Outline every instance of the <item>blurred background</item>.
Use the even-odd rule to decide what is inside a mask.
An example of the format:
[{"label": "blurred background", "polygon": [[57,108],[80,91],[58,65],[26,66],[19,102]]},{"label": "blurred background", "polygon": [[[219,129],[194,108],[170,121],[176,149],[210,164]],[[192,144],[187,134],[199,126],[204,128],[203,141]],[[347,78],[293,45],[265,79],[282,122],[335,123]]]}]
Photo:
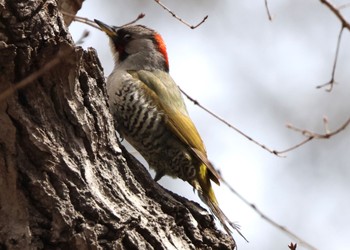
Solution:
[{"label": "blurred background", "polygon": [[[170,62],[170,73],[180,87],[196,100],[243,131],[254,139],[275,150],[283,150],[300,142],[304,138],[301,134],[286,128],[285,124],[290,123],[300,128],[325,133],[323,117],[328,116],[330,131],[337,129],[350,117],[350,38],[348,30],[344,30],[335,77],[337,83],[331,93],[315,87],[330,80],[338,35],[342,26],[333,13],[318,1],[289,0],[269,1],[269,7],[273,20],[269,21],[263,1],[197,1],[193,0],[163,1],[167,6],[183,19],[194,25],[208,15],[207,21],[195,30],[190,29],[174,18],[153,1],[90,0],[85,2],[78,15],[102,21],[112,25],[121,25],[132,20],[141,12],[147,15],[139,22],[156,30],[162,35],[167,45]],[[350,249],[350,127],[328,140],[315,140],[285,154],[286,158],[278,157],[260,148],[186,100],[189,112],[206,145],[209,157],[232,187],[271,218],[319,249]],[[287,245],[295,240],[265,221],[253,210],[241,201],[224,186],[214,187],[221,207],[231,220],[240,224],[243,234],[251,241],[247,244],[240,236],[234,234],[240,250],[257,249],[288,249]],[[76,21],[69,28],[76,41],[87,28],[91,33],[82,46],[96,48],[107,77],[114,67],[106,34]],[[163,178],[160,182],[163,186],[192,200],[200,202],[190,185],[180,180]],[[350,17],[350,7],[342,9],[344,16]],[[332,1],[337,5],[346,1]],[[297,249],[306,249],[300,244]]]}]

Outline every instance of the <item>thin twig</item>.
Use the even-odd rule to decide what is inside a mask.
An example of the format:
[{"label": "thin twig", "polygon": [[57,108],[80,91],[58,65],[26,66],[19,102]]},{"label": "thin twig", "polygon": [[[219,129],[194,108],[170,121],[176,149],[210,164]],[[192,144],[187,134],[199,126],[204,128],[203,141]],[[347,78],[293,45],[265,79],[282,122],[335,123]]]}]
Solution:
[{"label": "thin twig", "polygon": [[285,157],[284,154],[293,150],[305,144],[314,139],[327,139],[337,134],[343,130],[348,126],[350,122],[350,118],[340,127],[336,130],[332,132],[329,131],[328,124],[328,119],[324,116],[323,120],[325,127],[325,133],[321,134],[310,131],[297,128],[287,123],[287,128],[288,128],[301,133],[308,138],[303,140],[299,143],[288,148],[283,150],[273,150],[258,142],[235,127],[224,119],[214,113],[202,105],[196,100],[190,96],[179,87],[180,91],[192,102],[196,105],[215,118],[240,134],[265,150],[277,156],[281,157]]},{"label": "thin twig", "polygon": [[330,87],[325,90],[328,92],[329,92],[333,89],[333,85],[336,83],[335,80],[335,75],[336,67],[338,59],[340,44],[341,39],[343,31],[345,26],[342,26],[338,36],[337,44],[336,49],[335,55],[332,72],[330,81],[324,84],[316,86],[316,88],[322,88],[326,86],[328,86]]},{"label": "thin twig", "polygon": [[202,21],[201,21],[196,25],[191,25],[178,16],[171,10],[161,2],[159,1],[161,0],[155,0],[155,2],[159,5],[165,10],[168,12],[175,18],[187,26],[192,29],[195,29],[204,23],[208,17],[208,15],[203,18]]},{"label": "thin twig", "polygon": [[[78,22],[86,24],[95,28],[102,31],[102,30],[94,21],[89,19],[89,18],[73,15],[64,11],[61,11],[63,14],[68,16],[73,17],[73,20]],[[145,15],[144,13],[140,13],[135,19],[119,27],[122,27],[136,23],[139,20],[145,17]]]},{"label": "thin twig", "polygon": [[212,116],[240,134],[250,141],[251,141],[265,150],[275,155],[280,157],[284,157],[278,151],[274,150],[273,150],[258,142],[240,130],[216,114],[200,104],[197,100],[194,99],[185,92],[179,87],[180,91],[191,101],[196,105]]},{"label": "thin twig", "polygon": [[130,25],[135,23],[146,16],[145,15],[144,13],[140,13],[134,20],[127,23],[121,26],[122,27]]},{"label": "thin twig", "polygon": [[277,152],[281,154],[284,154],[293,150],[300,147],[301,146],[314,139],[314,137],[309,137],[299,143],[289,148],[284,150],[278,151]]},{"label": "thin twig", "polygon": [[344,130],[350,123],[350,118],[348,118],[348,120],[339,127],[339,128],[332,132],[322,134],[318,133],[308,130],[298,128],[291,125],[288,126],[288,128],[300,133],[305,136],[309,137],[313,137],[316,139],[328,139],[333,136]]},{"label": "thin twig", "polygon": [[307,137],[306,139],[295,145],[294,146],[287,149],[281,151],[277,151],[278,154],[283,154],[293,150],[297,148],[314,139],[328,139],[333,136],[346,129],[347,127],[350,123],[350,118],[336,130],[332,132],[329,132],[328,125],[328,120],[324,118],[323,120],[325,127],[326,133],[322,134],[316,133],[312,131],[307,130],[298,128],[292,125],[287,125],[287,128],[291,129],[297,132],[299,132],[303,135]]},{"label": "thin twig", "polygon": [[[66,57],[74,51],[74,48],[70,47],[66,47],[58,52],[57,55],[53,57],[53,59],[48,62],[42,67],[38,70],[29,75],[19,82],[12,85],[5,90],[0,94],[0,102],[4,101],[5,100],[16,92],[16,91],[25,87],[32,83],[44,74],[51,70],[59,64],[63,62]],[[81,37],[77,42],[77,44],[79,44],[83,43],[83,40],[90,34],[86,31],[84,31]]]},{"label": "thin twig", "polygon": [[268,4],[268,0],[265,0],[265,7],[268,17],[269,21],[272,21],[272,17],[269,10]]},{"label": "thin twig", "polygon": [[88,25],[99,30],[101,30],[101,28],[93,21],[87,18],[74,15],[64,11],[61,11],[61,13],[67,16],[72,17],[74,21],[80,22]]},{"label": "thin twig", "polygon": [[338,10],[346,8],[350,6],[350,3],[346,3],[348,4],[343,4],[338,6],[338,8],[337,6]]},{"label": "thin twig", "polygon": [[288,235],[296,240],[302,245],[307,248],[313,250],[317,250],[317,248],[316,248],[309,243],[304,240],[303,239],[292,232],[284,226],[281,225],[262,212],[257,206],[252,203],[251,203],[240,194],[230,185],[228,183],[221,175],[221,181],[228,187],[230,191],[236,195],[241,201],[250,207],[258,214],[259,214],[262,219],[266,221],[273,226],[277,228]]},{"label": "thin twig", "polygon": [[317,86],[317,88],[321,88],[327,86],[329,86],[329,88],[325,90],[327,91],[331,91],[335,82],[334,77],[337,60],[338,59],[339,47],[342,33],[343,33],[344,28],[348,29],[350,32],[350,24],[341,13],[340,10],[342,7],[343,6],[337,7],[327,0],[320,0],[320,2],[327,6],[338,18],[340,21],[342,25],[341,30],[338,37],[336,53],[334,62],[333,67],[332,76],[330,81],[324,84]]},{"label": "thin twig", "polygon": [[320,2],[324,4],[337,16],[340,21],[341,21],[342,25],[343,26],[349,30],[350,32],[350,24],[341,13],[338,8],[327,0],[320,0]]},{"label": "thin twig", "polygon": [[324,116],[323,119],[324,126],[325,130],[325,133],[329,134],[330,132],[331,134],[329,127],[328,117]]}]

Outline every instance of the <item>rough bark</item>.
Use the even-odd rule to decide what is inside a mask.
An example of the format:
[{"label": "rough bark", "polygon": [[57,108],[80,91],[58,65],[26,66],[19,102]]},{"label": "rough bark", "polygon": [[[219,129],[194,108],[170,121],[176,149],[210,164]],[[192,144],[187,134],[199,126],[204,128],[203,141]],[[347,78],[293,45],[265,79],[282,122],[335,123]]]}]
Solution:
[{"label": "rough bark", "polygon": [[28,86],[17,91],[0,103],[0,249],[232,249],[234,244],[229,237],[216,229],[212,216],[198,205],[166,190],[153,181],[145,168],[122,148],[115,133],[113,122],[106,103],[106,93],[103,72],[95,51],[91,49],[84,51],[80,48],[75,48],[59,10],[63,8],[74,14],[81,6],[80,1],[0,0],[0,95],[6,89],[42,68],[56,58],[60,58],[59,65],[47,71]]}]

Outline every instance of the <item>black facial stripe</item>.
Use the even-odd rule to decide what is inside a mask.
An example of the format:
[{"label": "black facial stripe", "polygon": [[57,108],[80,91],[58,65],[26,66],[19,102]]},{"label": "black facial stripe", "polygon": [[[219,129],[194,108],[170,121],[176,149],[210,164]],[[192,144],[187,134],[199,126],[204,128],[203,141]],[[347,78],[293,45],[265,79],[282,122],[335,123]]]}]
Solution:
[{"label": "black facial stripe", "polygon": [[126,31],[124,30],[126,29],[120,29],[116,31],[117,34],[113,41],[114,41],[114,43],[115,47],[119,54],[119,61],[124,61],[129,55],[125,50],[127,43],[129,43],[132,38],[130,33]]},{"label": "black facial stripe", "polygon": [[125,50],[121,50],[117,52],[119,52],[119,61],[124,61],[129,55]]}]

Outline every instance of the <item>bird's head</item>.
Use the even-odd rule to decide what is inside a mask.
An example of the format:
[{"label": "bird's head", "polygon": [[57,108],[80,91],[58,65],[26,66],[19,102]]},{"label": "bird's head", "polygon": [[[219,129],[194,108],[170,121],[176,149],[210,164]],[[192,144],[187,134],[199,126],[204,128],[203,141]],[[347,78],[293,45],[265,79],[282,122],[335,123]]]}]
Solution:
[{"label": "bird's head", "polygon": [[165,43],[161,36],[155,31],[143,25],[128,25],[120,27],[110,26],[100,21],[95,19],[95,21],[100,27],[110,38],[110,45],[115,59],[116,67],[123,67],[127,70],[138,70],[142,69],[149,70],[159,69],[168,72],[169,70],[168,58]]}]

